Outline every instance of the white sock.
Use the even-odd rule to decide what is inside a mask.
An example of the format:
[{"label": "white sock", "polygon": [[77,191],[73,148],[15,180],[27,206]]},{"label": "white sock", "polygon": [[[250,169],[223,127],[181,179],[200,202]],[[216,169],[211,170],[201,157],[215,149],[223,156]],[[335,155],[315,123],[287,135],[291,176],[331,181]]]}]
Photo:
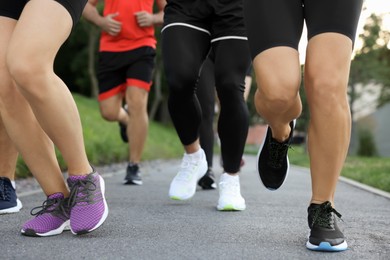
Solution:
[{"label": "white sock", "polygon": [[11,183],[14,189],[16,189],[16,184],[14,180],[11,180]]}]

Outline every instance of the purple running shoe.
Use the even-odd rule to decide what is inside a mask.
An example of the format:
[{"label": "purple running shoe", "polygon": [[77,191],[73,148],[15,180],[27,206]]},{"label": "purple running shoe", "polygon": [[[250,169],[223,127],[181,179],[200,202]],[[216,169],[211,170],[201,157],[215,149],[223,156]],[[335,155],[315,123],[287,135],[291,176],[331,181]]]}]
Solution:
[{"label": "purple running shoe", "polygon": [[62,193],[56,193],[47,197],[47,200],[43,202],[42,206],[36,207],[31,210],[31,215],[36,217],[26,222],[23,226],[21,232],[23,235],[30,236],[36,236],[40,237],[51,236],[61,234],[65,230],[69,230],[69,210],[67,206],[68,204],[67,200]]},{"label": "purple running shoe", "polygon": [[101,226],[107,217],[108,213],[108,207],[104,196],[105,188],[105,184],[103,178],[94,170],[91,174],[79,176],[70,176],[67,180],[70,191],[70,196],[69,200],[70,206],[70,227],[73,234],[78,235],[90,232]]}]

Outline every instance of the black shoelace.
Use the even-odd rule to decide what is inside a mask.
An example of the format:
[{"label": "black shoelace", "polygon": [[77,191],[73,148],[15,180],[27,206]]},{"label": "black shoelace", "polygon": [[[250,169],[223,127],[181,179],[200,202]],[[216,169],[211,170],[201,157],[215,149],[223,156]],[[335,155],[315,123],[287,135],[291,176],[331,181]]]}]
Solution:
[{"label": "black shoelace", "polygon": [[50,213],[54,215],[63,219],[68,219],[69,217],[69,213],[67,205],[66,207],[65,199],[61,198],[49,198],[43,202],[41,206],[34,207],[31,211],[30,214],[33,216],[37,216],[41,215],[45,213]]},{"label": "black shoelace", "polygon": [[89,179],[85,179],[87,180],[76,180],[72,185],[70,192],[69,203],[69,207],[71,208],[77,203],[83,202],[87,202],[88,203],[92,201],[93,193],[97,188],[95,183]]},{"label": "black shoelace", "polygon": [[340,220],[342,215],[333,208],[330,202],[326,202],[321,204],[318,208],[312,210],[314,211],[314,212],[311,225],[312,228],[314,225],[321,227],[330,229],[334,228],[334,218],[332,217],[332,213],[334,213]]},{"label": "black shoelace", "polygon": [[278,169],[282,167],[283,163],[284,160],[287,154],[287,152],[290,147],[290,146],[287,142],[285,143],[280,143],[270,137],[269,144],[269,157],[270,159],[268,163],[271,167]]}]

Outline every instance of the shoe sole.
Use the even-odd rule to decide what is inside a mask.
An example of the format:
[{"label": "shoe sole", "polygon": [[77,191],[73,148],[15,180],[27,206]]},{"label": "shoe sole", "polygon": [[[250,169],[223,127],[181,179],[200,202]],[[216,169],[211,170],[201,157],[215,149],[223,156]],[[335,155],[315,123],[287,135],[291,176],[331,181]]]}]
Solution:
[{"label": "shoe sole", "polygon": [[[259,165],[260,155],[264,146],[266,139],[267,135],[267,131],[266,134],[260,147],[256,157],[256,168],[260,181],[263,185],[264,187],[270,191],[275,191],[279,189],[284,184],[287,179],[289,173],[290,167],[290,165],[288,155],[287,156],[287,164],[286,175],[281,185],[276,189],[268,187],[264,184],[260,176]],[[295,127],[296,123],[296,119],[294,119],[293,122],[293,130]],[[268,129],[267,130],[268,132]]]},{"label": "shoe sole", "polygon": [[340,244],[335,246],[330,246],[332,245],[328,242],[322,242],[318,245],[314,245],[307,241],[306,245],[307,249],[314,251],[334,252],[339,252],[347,250],[348,248],[347,242],[345,240],[344,242]]},{"label": "shoe sole", "polygon": [[21,234],[26,236],[39,237],[45,237],[57,235],[61,234],[64,231],[70,230],[70,222],[71,221],[67,220],[59,227],[58,228],[45,233],[38,233],[31,229],[21,230]]},{"label": "shoe sole", "polygon": [[241,207],[239,207],[229,204],[230,205],[220,206],[218,204],[217,209],[220,211],[242,211],[246,209],[246,206],[245,205]]},{"label": "shoe sole", "polygon": [[88,233],[93,231],[100,227],[104,222],[106,219],[108,215],[109,210],[108,207],[105,197],[105,183],[103,178],[99,175],[99,178],[102,195],[103,198],[104,208],[105,209],[101,219],[100,220],[94,227],[88,230],[81,230],[76,232],[71,229],[73,228],[70,228],[72,234],[76,235],[80,235]]},{"label": "shoe sole", "polygon": [[143,183],[141,179],[140,181],[134,180],[124,180],[123,184],[126,185],[142,185]]},{"label": "shoe sole", "polygon": [[1,210],[0,211],[0,215],[5,214],[10,214],[19,212],[22,208],[23,207],[21,202],[18,198],[17,201],[17,205],[14,207]]}]

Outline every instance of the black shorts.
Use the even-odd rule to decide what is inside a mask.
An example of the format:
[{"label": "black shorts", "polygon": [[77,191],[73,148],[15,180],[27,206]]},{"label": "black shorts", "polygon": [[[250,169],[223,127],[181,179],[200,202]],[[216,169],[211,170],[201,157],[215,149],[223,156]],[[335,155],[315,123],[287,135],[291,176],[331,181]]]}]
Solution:
[{"label": "black shorts", "polygon": [[164,12],[164,25],[163,30],[168,27],[177,25],[182,26],[186,26],[203,31],[211,35],[212,42],[228,38],[247,39],[243,16],[243,4],[242,0],[168,0]]},{"label": "black shorts", "polygon": [[[0,0],[0,16],[3,16],[18,20],[21,14],[24,7],[29,0]],[[56,1],[66,8],[66,9],[70,14],[72,18],[73,22],[73,28],[79,20],[81,16],[85,6],[88,0],[53,0]]]},{"label": "black shorts", "polygon": [[350,38],[354,42],[356,34],[356,30],[362,6],[362,0],[244,0],[244,6],[245,20],[251,52],[252,58],[261,52],[267,49],[278,46],[286,46],[298,49],[298,45],[302,34],[304,22],[306,23],[309,39],[318,34],[329,32],[333,32],[342,34]]},{"label": "black shorts", "polygon": [[98,69],[97,76],[99,84],[99,100],[103,100],[118,94],[122,94],[126,89],[129,86],[141,88],[149,92],[152,81],[152,77],[155,61],[154,59],[156,54],[155,50],[151,47],[143,47],[132,50],[123,52],[100,52],[99,55]]}]

